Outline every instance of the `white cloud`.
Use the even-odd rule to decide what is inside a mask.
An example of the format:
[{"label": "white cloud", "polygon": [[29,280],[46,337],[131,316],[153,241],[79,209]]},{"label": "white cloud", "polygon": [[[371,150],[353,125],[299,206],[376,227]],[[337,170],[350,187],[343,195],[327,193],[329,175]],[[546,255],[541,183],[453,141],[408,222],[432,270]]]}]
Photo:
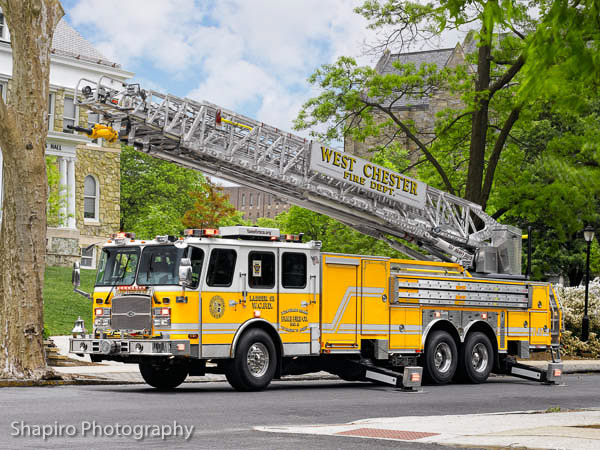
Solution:
[{"label": "white cloud", "polygon": [[[366,27],[366,20],[352,11],[361,0],[252,0],[221,0],[214,2],[195,0],[76,0],[75,6],[67,12],[74,26],[91,31],[87,37],[110,59],[122,63],[125,68],[134,64],[151,73],[137,73],[139,77],[168,91],[184,82],[188,91],[186,95],[198,100],[207,100],[229,109],[235,110],[285,130],[290,130],[300,107],[313,93],[305,80],[321,64],[333,62],[340,55],[360,56],[363,41],[374,36]],[[360,63],[372,63],[371,59],[362,57]],[[89,13],[106,10],[106,14]]]}]

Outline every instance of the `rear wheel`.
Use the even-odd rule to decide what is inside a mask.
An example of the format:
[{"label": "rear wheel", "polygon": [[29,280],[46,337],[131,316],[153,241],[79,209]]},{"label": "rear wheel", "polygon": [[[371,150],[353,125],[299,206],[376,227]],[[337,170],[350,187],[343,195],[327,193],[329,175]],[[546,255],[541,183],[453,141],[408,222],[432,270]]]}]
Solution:
[{"label": "rear wheel", "polygon": [[275,347],[270,337],[265,331],[258,329],[252,329],[243,334],[237,346],[234,359],[228,362],[225,372],[227,379],[231,386],[240,391],[257,391],[265,389],[271,382],[275,373],[277,358]]},{"label": "rear wheel", "polygon": [[473,332],[468,335],[461,349],[460,356],[460,366],[461,378],[468,382],[479,384],[485,382],[491,372],[494,358],[493,348],[489,339],[484,333],[478,332]]},{"label": "rear wheel", "polygon": [[160,390],[171,390],[183,383],[188,375],[188,369],[187,365],[177,362],[153,362],[143,362],[139,364],[140,373],[147,384]]},{"label": "rear wheel", "polygon": [[451,335],[447,331],[439,330],[434,332],[428,337],[425,351],[423,367],[426,378],[430,381],[436,384],[445,384],[451,381],[456,371],[458,353],[456,344]]}]

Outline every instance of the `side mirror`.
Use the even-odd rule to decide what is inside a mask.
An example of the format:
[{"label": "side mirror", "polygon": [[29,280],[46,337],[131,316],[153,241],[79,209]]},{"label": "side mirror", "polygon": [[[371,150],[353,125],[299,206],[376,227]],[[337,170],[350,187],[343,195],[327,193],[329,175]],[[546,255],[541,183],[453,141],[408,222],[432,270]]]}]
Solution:
[{"label": "side mirror", "polygon": [[80,285],[80,263],[78,262],[74,262],[73,265],[72,280],[73,288],[74,292],[79,294],[91,300],[92,298],[91,294],[90,294],[79,289],[78,289]]},{"label": "side mirror", "polygon": [[179,270],[179,284],[183,286],[188,286],[192,284],[192,275],[191,258],[182,258],[180,263]]},{"label": "side mirror", "polygon": [[79,262],[75,262],[73,263],[72,282],[74,288],[78,288],[80,285],[80,264]]}]

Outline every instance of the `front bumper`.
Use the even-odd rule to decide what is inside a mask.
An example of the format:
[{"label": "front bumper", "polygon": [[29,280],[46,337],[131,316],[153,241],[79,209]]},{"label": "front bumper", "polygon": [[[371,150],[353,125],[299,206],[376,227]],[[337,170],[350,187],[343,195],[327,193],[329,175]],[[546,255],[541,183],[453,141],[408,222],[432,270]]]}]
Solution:
[{"label": "front bumper", "polygon": [[92,336],[84,336],[86,337],[71,338],[69,349],[71,353],[97,355],[107,356],[111,355],[118,356],[136,356],[140,355],[155,356],[190,356],[190,342],[186,340],[126,339],[95,338]]}]

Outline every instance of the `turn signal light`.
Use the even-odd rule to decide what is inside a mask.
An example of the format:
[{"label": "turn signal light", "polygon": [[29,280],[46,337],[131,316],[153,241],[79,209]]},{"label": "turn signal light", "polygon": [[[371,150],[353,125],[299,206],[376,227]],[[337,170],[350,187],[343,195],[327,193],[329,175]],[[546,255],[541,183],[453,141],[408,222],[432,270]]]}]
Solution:
[{"label": "turn signal light", "polygon": [[411,373],[410,377],[410,381],[413,382],[419,382],[421,379],[421,377],[419,373],[415,372],[416,373]]},{"label": "turn signal light", "polygon": [[98,316],[102,316],[104,311],[104,309],[102,308],[96,308],[95,311],[95,315]]},{"label": "turn signal light", "polygon": [[554,369],[553,372],[553,376],[556,377],[561,377],[562,375],[562,370],[560,369]]}]

